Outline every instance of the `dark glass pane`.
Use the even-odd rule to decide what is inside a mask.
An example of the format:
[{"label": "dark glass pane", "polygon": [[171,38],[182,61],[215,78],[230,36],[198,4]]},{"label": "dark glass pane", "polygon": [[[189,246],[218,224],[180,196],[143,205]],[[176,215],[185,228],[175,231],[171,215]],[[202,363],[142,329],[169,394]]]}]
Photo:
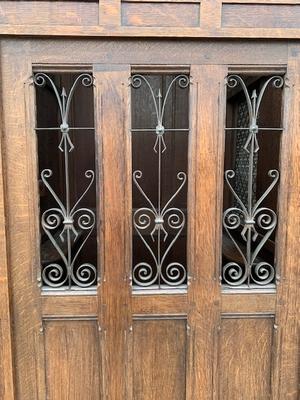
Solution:
[{"label": "dark glass pane", "polygon": [[187,185],[189,111],[189,80],[188,76],[164,75],[154,74],[141,77],[136,75],[132,77],[132,154],[133,188],[133,281],[134,287],[151,287],[160,288],[174,286],[179,286],[186,283],[187,268],[186,262]]},{"label": "dark glass pane", "polygon": [[[37,73],[35,77],[36,90],[37,136],[39,171],[40,204],[41,222],[41,252],[42,284],[46,287],[69,289],[93,287],[96,283],[97,275],[96,191],[95,176],[95,147],[92,79],[86,74],[82,75],[73,88],[73,86],[80,74],[55,74],[45,75]],[[73,95],[70,99],[70,90],[74,88]],[[67,108],[68,100],[70,105],[68,113]]]},{"label": "dark glass pane", "polygon": [[[281,138],[282,78],[266,76],[241,76],[228,79],[227,102],[226,138],[225,147],[225,175],[224,192],[222,281],[225,285],[234,286],[264,286],[275,283],[276,274],[275,261],[275,243],[276,239],[280,144]],[[243,89],[241,80],[247,88]]]}]

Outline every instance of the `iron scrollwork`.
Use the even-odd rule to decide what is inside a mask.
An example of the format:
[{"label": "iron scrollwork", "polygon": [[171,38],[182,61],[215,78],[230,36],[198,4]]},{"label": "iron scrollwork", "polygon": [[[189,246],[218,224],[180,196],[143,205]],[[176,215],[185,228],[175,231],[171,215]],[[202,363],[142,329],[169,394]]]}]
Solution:
[{"label": "iron scrollwork", "polygon": [[[70,107],[75,90],[80,82],[84,87],[89,87],[93,85],[93,76],[85,72],[81,74],[75,79],[68,94],[63,87],[61,94],[50,76],[44,73],[36,73],[33,78],[34,84],[39,87],[43,87],[49,85],[55,96],[58,104],[61,124],[58,130],[62,134],[58,148],[63,153],[64,167],[64,171],[65,201],[60,198],[54,190],[49,181],[54,172],[50,169],[43,169],[40,174],[42,182],[48,190],[57,205],[44,211],[41,216],[41,225],[43,230],[59,255],[61,261],[49,263],[42,267],[42,280],[44,285],[55,288],[68,286],[69,290],[73,285],[82,288],[90,287],[95,284],[97,277],[97,272],[96,267],[92,264],[87,262],[75,267],[75,264],[81,251],[91,234],[95,226],[96,219],[95,214],[91,209],[84,207],[80,207],[80,204],[93,184],[95,179],[95,172],[91,170],[85,170],[85,177],[88,182],[86,188],[73,205],[71,204],[70,189],[69,155],[74,149],[74,145],[70,137],[69,117]],[[78,245],[76,251],[72,252],[72,247],[81,235],[84,237]]]},{"label": "iron scrollwork", "polygon": [[[231,182],[235,175],[235,170],[225,170],[225,181],[229,188],[235,200],[235,206],[226,209],[223,214],[223,226],[227,234],[242,258],[243,264],[231,261],[222,266],[222,281],[230,286],[248,285],[253,284],[264,286],[273,282],[276,274],[275,267],[269,262],[267,262],[258,257],[261,251],[275,229],[277,224],[277,216],[274,210],[267,207],[261,206],[263,202],[274,188],[279,180],[279,171],[274,169],[268,171],[268,175],[272,181],[258,200],[253,197],[254,157],[259,151],[259,146],[257,136],[259,132],[258,121],[258,114],[263,97],[267,88],[271,83],[276,88],[282,88],[285,80],[280,76],[274,76],[266,80],[258,94],[254,89],[250,96],[245,83],[241,77],[237,75],[231,75],[226,78],[226,83],[229,88],[233,88],[240,85],[245,96],[246,100],[249,117],[249,126],[240,128],[248,132],[248,136],[245,144],[243,148],[248,155],[247,196],[247,202],[243,201],[237,193]],[[239,234],[245,246],[245,251],[236,238],[234,234]]]},{"label": "iron scrollwork", "polygon": [[[156,117],[156,128],[147,130],[156,135],[153,150],[157,155],[158,190],[157,197],[157,204],[154,204],[144,190],[141,183],[144,173],[140,170],[133,171],[133,181],[134,185],[140,193],[145,201],[146,205],[133,211],[133,227],[145,247],[150,255],[152,262],[144,261],[137,262],[133,267],[133,283],[138,286],[147,287],[157,284],[160,289],[162,285],[174,287],[182,284],[186,281],[187,273],[186,267],[182,262],[174,261],[171,262],[166,259],[184,229],[186,222],[186,216],[183,210],[172,205],[174,201],[185,185],[188,177],[184,171],[177,172],[178,188],[163,205],[162,202],[162,156],[167,150],[167,146],[165,140],[165,135],[167,131],[176,131],[176,129],[166,129],[163,122],[167,101],[172,88],[176,83],[181,88],[187,88],[190,83],[188,75],[179,75],[173,78],[166,91],[163,99],[160,88],[156,97],[155,93],[148,80],[144,75],[136,74],[131,77],[131,86],[135,89],[140,88],[142,84],[145,84],[149,91],[152,99]],[[172,238],[163,250],[162,244],[166,242],[172,230]],[[145,238],[145,232],[150,231],[150,243],[152,240],[152,246]]]}]

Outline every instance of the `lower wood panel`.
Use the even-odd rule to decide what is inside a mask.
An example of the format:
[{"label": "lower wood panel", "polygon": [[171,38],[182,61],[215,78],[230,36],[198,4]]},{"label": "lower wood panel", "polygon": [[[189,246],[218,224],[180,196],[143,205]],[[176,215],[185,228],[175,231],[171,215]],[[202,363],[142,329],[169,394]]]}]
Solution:
[{"label": "lower wood panel", "polygon": [[219,347],[219,363],[218,372],[220,375],[220,387],[219,400],[266,400],[270,398],[271,384],[272,340],[274,318],[245,318],[240,319],[232,318],[226,318],[222,320]]},{"label": "lower wood panel", "polygon": [[138,320],[134,321],[133,330],[133,362],[134,366],[133,377],[134,381],[133,384],[134,400],[181,400],[185,399],[186,352],[186,320],[177,320],[157,319],[155,320]]},{"label": "lower wood panel", "polygon": [[99,347],[98,330],[96,321],[77,321],[73,320],[67,321],[57,321],[54,320],[45,322],[45,339],[46,373],[47,399],[52,400],[95,400],[101,399],[100,389],[101,361]]}]

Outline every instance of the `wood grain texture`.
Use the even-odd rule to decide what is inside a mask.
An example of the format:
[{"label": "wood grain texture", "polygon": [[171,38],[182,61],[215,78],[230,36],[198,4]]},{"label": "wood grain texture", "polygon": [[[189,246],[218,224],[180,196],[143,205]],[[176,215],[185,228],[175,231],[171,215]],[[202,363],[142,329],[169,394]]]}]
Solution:
[{"label": "wood grain texture", "polygon": [[100,394],[100,376],[99,372],[101,364],[101,356],[99,348],[98,327],[95,321],[47,321],[45,324],[45,341],[46,363],[47,398],[54,400],[90,400],[101,399]]},{"label": "wood grain texture", "polygon": [[266,4],[224,4],[222,8],[222,26],[229,28],[290,28],[300,28],[300,5]]},{"label": "wood grain texture", "polygon": [[98,313],[98,300],[96,296],[88,295],[75,295],[68,296],[64,295],[44,295],[41,300],[42,304],[42,313],[43,317],[50,317],[73,316],[71,315],[80,316],[84,316],[95,317]]},{"label": "wood grain texture", "polygon": [[132,311],[134,315],[186,315],[188,310],[187,295],[165,295],[159,294],[161,295],[134,295],[132,299]]},{"label": "wood grain texture", "polygon": [[107,0],[103,1],[99,0],[99,15],[100,23],[101,25],[110,27],[110,31],[112,26],[115,30],[117,26],[121,26],[121,0]]},{"label": "wood grain texture", "polygon": [[32,122],[27,113],[28,108],[33,110],[33,98],[28,95],[30,89],[29,80],[31,73],[30,65],[20,59],[7,55],[2,64],[3,91],[14,95],[4,96],[2,100],[3,104],[3,119],[5,130],[4,140],[6,172],[5,176],[6,184],[6,197],[8,206],[6,211],[7,219],[7,235],[9,258],[10,284],[14,333],[13,341],[14,361],[18,368],[14,369],[16,395],[25,400],[36,400],[39,395],[39,387],[42,391],[43,382],[42,375],[39,375],[41,350],[40,336],[41,320],[36,265],[36,221],[33,212],[34,180],[29,180],[28,175],[34,168],[35,157],[32,146],[34,135]]},{"label": "wood grain texture", "polygon": [[128,2],[122,2],[121,15],[123,26],[133,26],[156,27],[180,27],[199,26],[200,22],[200,4],[184,2],[186,3],[154,3],[156,2],[141,3],[137,1],[136,3]]},{"label": "wood grain texture", "polygon": [[285,137],[282,150],[282,159],[283,173],[281,185],[286,185],[284,190],[287,195],[287,200],[281,208],[285,208],[283,233],[284,237],[284,248],[280,251],[279,260],[281,267],[281,282],[278,288],[278,295],[276,307],[277,343],[277,356],[275,360],[276,370],[274,376],[273,389],[273,399],[286,400],[297,400],[299,396],[300,372],[300,295],[299,291],[300,281],[300,269],[299,264],[300,250],[299,246],[300,230],[300,147],[299,129],[300,111],[300,77],[299,73],[300,63],[300,46],[291,45],[289,53],[290,57],[288,64],[285,115]]},{"label": "wood grain texture", "polygon": [[0,24],[5,25],[50,25],[75,26],[98,25],[98,4],[93,2],[59,1],[11,1],[5,0],[0,2]]},{"label": "wood grain texture", "polygon": [[133,379],[134,400],[181,400],[185,399],[185,365],[186,351],[186,320],[161,320],[143,320],[135,321],[133,327],[133,341],[134,345],[133,349],[134,364],[133,369],[134,381]]},{"label": "wood grain texture", "polygon": [[220,385],[219,398],[223,400],[265,400],[270,398],[271,388],[271,361],[272,347],[273,319],[254,318],[248,319],[230,319],[222,319],[219,346],[219,363]]},{"label": "wood grain texture", "polygon": [[84,52],[77,51],[83,44],[83,40],[71,40],[66,43],[64,39],[51,40],[51,38],[30,40],[9,38],[2,41],[3,54],[15,54],[16,58],[27,55],[33,64],[42,65],[88,65],[95,63],[110,63],[114,64],[127,63],[133,65],[157,65],[158,59],[160,64],[173,65],[206,64],[236,65],[247,64],[271,65],[283,65],[287,63],[288,44],[284,41],[275,41],[271,43],[264,40],[257,42],[250,41],[245,44],[238,41],[188,41],[160,40],[153,39],[145,41],[128,39],[124,41],[108,40],[97,41],[91,40],[84,40]]},{"label": "wood grain texture", "polygon": [[231,294],[222,294],[222,305],[221,307],[222,313],[227,313],[232,314],[236,313],[247,314],[275,314],[276,300],[276,294],[269,294],[259,293],[255,293],[245,294],[237,294],[239,293]]},{"label": "wood grain texture", "polygon": [[[3,129],[2,122],[0,126],[0,261],[0,335],[0,398],[10,400],[14,400],[13,374],[12,353],[12,334],[11,325],[12,319],[9,295],[8,274],[8,262],[6,234],[5,209],[4,188],[4,173],[2,161],[2,151]],[[0,110],[1,120],[2,121],[2,106]]]},{"label": "wood grain texture", "polygon": [[[192,66],[191,73],[193,79],[191,112],[193,116],[192,127],[196,139],[192,145],[195,149],[193,156],[194,166],[195,201],[191,212],[195,221],[194,230],[190,232],[190,245],[193,249],[193,256],[189,264],[190,284],[188,292],[188,301],[191,306],[188,316],[188,323],[190,327],[190,333],[188,363],[187,400],[210,398],[214,391],[214,375],[215,345],[217,329],[219,323],[221,290],[218,281],[217,268],[218,259],[216,250],[218,247],[216,227],[216,222],[219,217],[217,203],[218,154],[216,150],[222,114],[221,108],[217,108],[215,104],[223,104],[225,92],[223,82],[227,71],[221,66],[214,66]],[[212,114],[212,109],[216,111]]]},{"label": "wood grain texture", "polygon": [[124,185],[127,180],[126,174],[127,168],[124,150],[126,146],[126,135],[129,131],[128,120],[128,98],[129,94],[128,81],[130,71],[128,65],[95,65],[94,72],[96,85],[97,107],[97,114],[96,133],[101,136],[102,148],[102,166],[103,192],[102,196],[103,226],[104,232],[102,244],[103,264],[101,286],[99,292],[99,319],[101,323],[103,342],[103,368],[104,398],[118,400],[127,399],[127,378],[126,374],[127,356],[127,336],[129,332],[131,311],[130,296],[129,268],[125,255],[128,244],[126,232],[128,226],[126,201],[128,188]]}]

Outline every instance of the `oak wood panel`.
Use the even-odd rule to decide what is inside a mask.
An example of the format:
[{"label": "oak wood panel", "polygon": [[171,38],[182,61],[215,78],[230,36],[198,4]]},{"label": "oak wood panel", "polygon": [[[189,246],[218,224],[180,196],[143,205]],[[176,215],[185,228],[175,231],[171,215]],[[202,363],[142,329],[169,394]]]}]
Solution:
[{"label": "oak wood panel", "polygon": [[222,0],[202,0],[201,3],[201,28],[212,29],[220,28],[221,24]]},{"label": "oak wood panel", "polygon": [[222,294],[222,313],[235,313],[256,314],[254,313],[263,314],[275,314],[276,294],[265,294],[255,292],[257,293],[245,294],[237,294],[239,293],[231,294]]},{"label": "oak wood panel", "polygon": [[122,2],[121,14],[122,18],[122,25],[127,26],[171,27],[178,26],[176,27],[199,26],[200,22],[200,4],[186,2],[182,3],[157,3],[149,1],[148,3],[141,3],[137,1],[136,3],[130,2]]},{"label": "oak wood panel", "polygon": [[134,295],[132,299],[132,311],[134,315],[186,315],[188,310],[187,295],[181,294],[183,295],[163,295]]},{"label": "oak wood panel", "polygon": [[[1,259],[0,266],[0,398],[5,398],[8,400],[14,400],[13,376],[12,353],[11,308],[9,302],[8,270],[8,261],[6,235],[5,210],[4,187],[4,173],[2,161],[2,146],[3,128],[1,123],[0,128],[0,261]],[[2,122],[2,106],[1,108],[0,114]]]},{"label": "oak wood panel", "polygon": [[35,217],[33,213],[34,193],[33,182],[28,176],[34,176],[34,163],[35,157],[33,149],[34,132],[31,117],[27,114],[28,109],[34,110],[33,103],[33,98],[29,93],[32,89],[29,80],[31,73],[30,65],[22,59],[8,53],[2,63],[2,75],[3,93],[13,93],[2,98],[3,105],[4,139],[6,174],[5,173],[7,208],[7,235],[9,256],[10,284],[14,333],[13,341],[14,361],[18,368],[14,369],[15,379],[15,388],[17,396],[25,400],[36,400],[43,390],[42,354],[40,305],[38,301],[39,293],[35,256],[37,247]]},{"label": "oak wood panel", "polygon": [[[188,298],[186,294],[176,295],[161,295],[157,296],[153,295],[134,295],[132,299],[132,311],[134,315],[183,315],[181,316],[187,315],[192,305],[188,303]],[[222,293],[221,300],[221,312],[227,314],[234,314],[238,313],[243,314],[275,314],[276,300],[276,293],[256,293],[249,294],[241,294],[237,293],[227,294]]]},{"label": "oak wood panel", "polygon": [[41,297],[42,305],[42,313],[43,317],[60,316],[70,316],[74,315],[79,316],[90,316],[92,317],[98,315],[98,301],[96,296],[88,295],[73,295],[69,296],[65,295],[45,295]]},{"label": "oak wood panel", "polygon": [[[219,323],[221,292],[217,274],[218,259],[216,251],[218,247],[216,227],[215,221],[218,217],[216,196],[218,171],[218,155],[216,150],[222,118],[222,109],[216,104],[223,104],[225,92],[223,83],[227,70],[221,66],[209,66],[191,66],[191,74],[193,78],[191,111],[193,116],[192,123],[192,131],[196,135],[196,140],[192,145],[195,149],[192,159],[194,160],[195,188],[195,198],[193,210],[195,225],[190,237],[190,245],[193,250],[193,256],[189,264],[190,284],[188,292],[188,301],[192,306],[188,315],[188,322],[190,329],[188,364],[187,400],[211,398],[214,391],[214,375],[213,368],[215,357],[215,345],[217,328]],[[211,109],[215,110],[212,115]]]},{"label": "oak wood panel", "polygon": [[111,27],[116,27],[120,25],[121,23],[121,0],[100,0],[99,3],[99,14],[100,24],[103,25]]},{"label": "oak wood panel", "polygon": [[223,400],[265,400],[270,398],[271,386],[271,366],[273,323],[273,318],[260,318],[240,319],[230,318],[222,320],[218,350],[219,352],[219,362],[218,371],[220,375],[220,385],[219,398]]},{"label": "oak wood panel", "polygon": [[300,110],[299,104],[300,100],[300,47],[291,45],[287,73],[287,98],[285,110],[284,137],[282,148],[282,186],[284,182],[287,199],[282,208],[286,209],[283,232],[285,241],[281,244],[284,245],[279,255],[279,261],[281,265],[281,281],[278,287],[276,319],[278,341],[276,363],[276,373],[274,377],[274,399],[285,400],[295,400],[299,398],[300,360],[300,330],[299,326],[300,316],[300,295],[299,291],[300,277],[300,268],[299,264],[300,250],[299,246],[300,230],[300,143],[299,132]]},{"label": "oak wood panel", "polygon": [[[232,39],[289,39],[299,39],[300,35],[300,29],[296,28],[223,28],[173,27],[130,27],[114,25],[100,26],[70,26],[54,25],[44,24],[42,30],[40,25],[33,25],[32,23],[27,25],[0,25],[0,35],[21,36],[54,37],[100,37],[107,38],[111,37],[126,38],[134,38],[138,37],[151,38],[171,38],[175,37],[188,39],[189,38],[202,38],[211,39],[215,38]],[[202,20],[206,20],[205,19],[202,13]],[[260,62],[264,62],[262,58]]]},{"label": "oak wood panel", "polygon": [[47,321],[45,324],[45,341],[46,363],[47,398],[54,400],[90,400],[101,399],[100,394],[100,378],[101,356],[99,347],[98,330],[96,322],[92,321]]},{"label": "oak wood panel", "polygon": [[222,27],[259,28],[300,28],[300,5],[266,4],[224,4],[222,8]]},{"label": "oak wood panel", "polygon": [[186,320],[160,320],[140,320],[134,321],[133,328],[133,355],[134,359],[133,372],[134,379],[133,380],[134,400],[185,400],[186,333]]},{"label": "oak wood panel", "polygon": [[246,64],[272,65],[283,65],[287,63],[288,43],[283,41],[270,42],[262,40],[258,42],[249,41],[246,46],[242,42],[230,41],[215,42],[211,41],[191,41],[185,40],[179,41],[167,40],[161,41],[153,39],[145,41],[127,40],[103,40],[99,41],[89,40],[84,40],[84,53],[78,50],[83,44],[82,40],[71,40],[66,43],[62,38],[54,41],[50,39],[46,40],[7,39],[2,41],[4,54],[16,54],[17,58],[27,54],[31,62],[38,65],[49,64],[55,65],[59,64],[89,65],[93,63],[107,63],[118,64],[123,62],[134,65],[157,65],[157,62],[169,65],[209,64],[236,65]]},{"label": "oak wood panel", "polygon": [[98,25],[98,3],[91,2],[65,1],[13,1],[5,0],[0,2],[0,24],[7,25],[50,25],[75,26]]},{"label": "oak wood panel", "polygon": [[130,297],[129,265],[125,256],[128,243],[126,233],[128,225],[128,205],[126,200],[129,187],[125,186],[127,166],[124,150],[127,146],[127,135],[129,134],[128,117],[129,91],[128,82],[130,71],[128,65],[95,65],[94,72],[96,87],[96,100],[97,114],[96,133],[101,136],[102,147],[101,151],[103,190],[102,196],[103,226],[104,231],[102,243],[102,254],[101,285],[99,289],[99,316],[102,332],[104,397],[109,399],[120,400],[127,398],[127,378],[126,374],[127,356],[127,336],[130,331],[130,320],[131,312]]}]

